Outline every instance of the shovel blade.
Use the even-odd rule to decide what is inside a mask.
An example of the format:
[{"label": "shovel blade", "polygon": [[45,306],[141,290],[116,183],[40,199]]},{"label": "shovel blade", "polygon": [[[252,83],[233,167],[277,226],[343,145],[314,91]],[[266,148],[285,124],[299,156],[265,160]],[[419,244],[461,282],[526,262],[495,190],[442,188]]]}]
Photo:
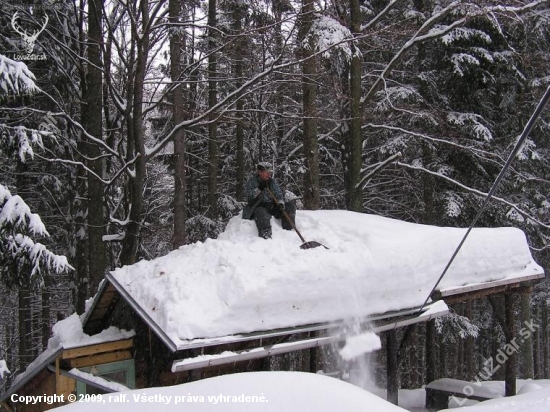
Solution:
[{"label": "shovel blade", "polygon": [[304,243],[299,247],[302,249],[310,249],[322,246],[323,247],[326,249],[328,249],[327,247],[315,241],[309,241]]}]

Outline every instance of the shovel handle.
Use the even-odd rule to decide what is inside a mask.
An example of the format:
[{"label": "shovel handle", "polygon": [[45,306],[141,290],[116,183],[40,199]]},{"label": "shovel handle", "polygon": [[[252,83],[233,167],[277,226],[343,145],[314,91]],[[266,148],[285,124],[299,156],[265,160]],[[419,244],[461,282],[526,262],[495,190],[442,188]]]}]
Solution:
[{"label": "shovel handle", "polygon": [[[287,221],[299,236],[303,243],[307,243],[306,242],[304,238],[296,227],[294,223],[287,213],[286,210],[282,210],[282,212]],[[273,193],[267,186],[266,188],[265,188],[276,204],[278,204],[278,200]]]}]

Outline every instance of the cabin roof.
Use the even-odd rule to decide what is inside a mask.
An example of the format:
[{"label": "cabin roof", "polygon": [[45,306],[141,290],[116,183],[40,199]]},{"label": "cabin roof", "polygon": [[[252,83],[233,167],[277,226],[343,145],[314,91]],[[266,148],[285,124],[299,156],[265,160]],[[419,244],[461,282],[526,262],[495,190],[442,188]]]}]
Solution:
[{"label": "cabin roof", "polygon": [[299,249],[301,242],[295,233],[282,230],[277,221],[273,221],[273,240],[258,239],[254,223],[235,217],[230,221],[226,230],[219,238],[184,246],[160,258],[117,269],[109,274],[85,320],[86,329],[100,331],[105,325],[101,321],[118,299],[123,298],[171,351],[305,331],[324,330],[351,319],[360,319],[387,322],[419,310],[424,302],[454,297],[463,300],[480,291],[496,292],[527,285],[543,277],[543,269],[532,259],[524,233],[516,228],[473,228],[463,247],[432,297],[428,295],[466,230],[414,224],[376,216],[344,211],[298,211],[296,221],[302,232],[329,248]]}]

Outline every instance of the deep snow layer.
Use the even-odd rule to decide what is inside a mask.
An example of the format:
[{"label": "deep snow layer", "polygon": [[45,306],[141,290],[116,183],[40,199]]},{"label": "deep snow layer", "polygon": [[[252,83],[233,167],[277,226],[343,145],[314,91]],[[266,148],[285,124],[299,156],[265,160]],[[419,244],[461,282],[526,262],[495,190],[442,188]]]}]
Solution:
[{"label": "deep snow layer", "polygon": [[[153,408],[157,411],[189,410],[194,412],[209,411],[237,412],[254,411],[268,412],[291,411],[305,411],[326,412],[330,411],[353,412],[368,410],[379,412],[404,412],[405,410],[386,401],[354,385],[332,378],[317,374],[298,372],[255,372],[221,376],[169,387],[144,389],[101,396],[101,410],[105,412],[113,411],[120,412],[148,412]],[[94,412],[98,410],[98,402],[84,402],[61,407],[59,412]]]},{"label": "deep snow layer", "polygon": [[[273,239],[265,240],[258,237],[254,222],[234,217],[219,238],[185,246],[162,257],[118,269],[113,272],[115,278],[177,344],[189,339],[214,337],[358,317],[419,306],[423,304],[463,236],[466,229],[444,228],[409,223],[372,215],[343,211],[299,211],[296,218],[297,226],[307,240],[316,240],[329,248],[299,249],[301,241],[295,232],[282,230],[280,222],[273,219]],[[474,229],[440,285],[440,289],[474,283],[533,275],[542,272],[542,268],[533,261],[523,232],[514,228],[481,229]]]}]

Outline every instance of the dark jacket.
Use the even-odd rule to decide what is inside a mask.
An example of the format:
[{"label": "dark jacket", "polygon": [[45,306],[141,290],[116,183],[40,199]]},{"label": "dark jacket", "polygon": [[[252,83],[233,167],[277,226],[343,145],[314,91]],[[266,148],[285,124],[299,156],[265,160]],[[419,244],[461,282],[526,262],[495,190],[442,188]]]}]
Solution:
[{"label": "dark jacket", "polygon": [[[253,174],[245,184],[244,191],[244,199],[246,204],[243,210],[242,217],[244,219],[252,219],[254,208],[257,203],[271,203],[274,201],[266,190],[261,193],[259,197],[254,197],[255,189],[259,188],[260,181],[257,174]],[[281,189],[277,181],[272,177],[268,182],[268,187],[279,201],[283,201],[284,197]]]}]

